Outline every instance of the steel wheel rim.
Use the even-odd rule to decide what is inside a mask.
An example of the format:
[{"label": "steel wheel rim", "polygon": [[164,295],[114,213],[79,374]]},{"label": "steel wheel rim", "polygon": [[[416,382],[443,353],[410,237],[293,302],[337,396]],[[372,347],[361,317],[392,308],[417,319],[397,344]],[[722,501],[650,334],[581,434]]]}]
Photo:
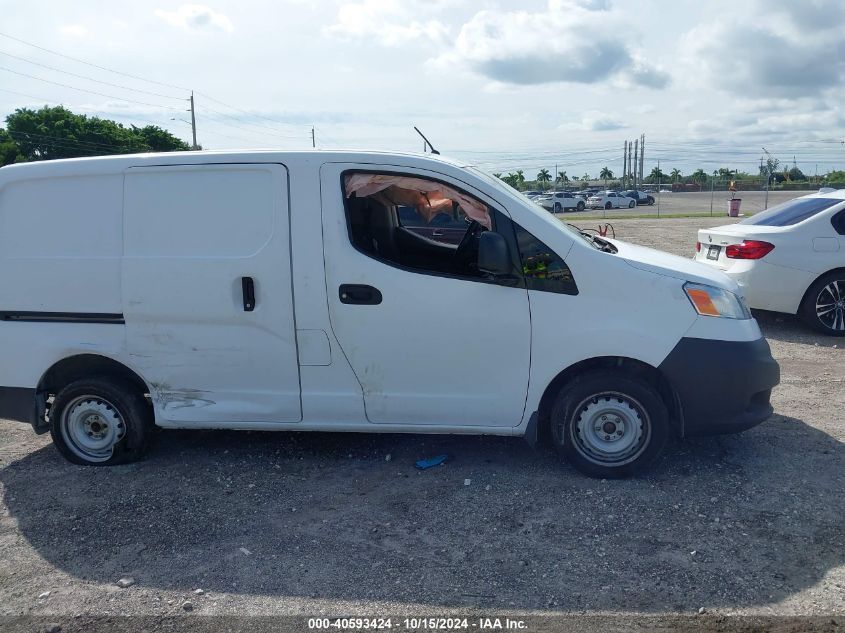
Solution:
[{"label": "steel wheel rim", "polygon": [[96,462],[104,462],[112,457],[114,448],[125,436],[126,426],[124,419],[113,404],[99,396],[85,395],[74,398],[64,407],[59,423],[61,434],[68,448],[77,456],[87,461]]},{"label": "steel wheel rim", "polygon": [[840,285],[840,280],[834,280],[823,288],[819,293],[816,300],[816,311],[817,317],[821,324],[827,328],[834,331],[845,331],[845,292]]},{"label": "steel wheel rim", "polygon": [[616,392],[603,392],[591,396],[582,401],[575,410],[574,418],[570,426],[570,439],[577,453],[591,463],[604,466],[620,466],[631,463],[643,454],[651,440],[651,424],[650,419],[643,406],[635,399],[627,395]]}]

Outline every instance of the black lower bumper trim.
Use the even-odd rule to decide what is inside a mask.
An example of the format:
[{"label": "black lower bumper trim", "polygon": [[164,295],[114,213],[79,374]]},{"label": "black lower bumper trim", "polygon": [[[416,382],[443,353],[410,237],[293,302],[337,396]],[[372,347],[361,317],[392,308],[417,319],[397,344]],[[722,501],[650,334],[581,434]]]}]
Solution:
[{"label": "black lower bumper trim", "polygon": [[768,344],[763,337],[754,341],[723,341],[710,339],[682,338],[659,367],[679,396],[683,422],[682,436],[700,436],[739,432],[752,427],[768,419],[773,412],[770,402],[771,389],[779,383],[780,374],[779,366],[772,356]]},{"label": "black lower bumper trim", "polygon": [[36,418],[36,389],[32,388],[6,387],[0,387],[0,419],[5,419],[33,424]]}]

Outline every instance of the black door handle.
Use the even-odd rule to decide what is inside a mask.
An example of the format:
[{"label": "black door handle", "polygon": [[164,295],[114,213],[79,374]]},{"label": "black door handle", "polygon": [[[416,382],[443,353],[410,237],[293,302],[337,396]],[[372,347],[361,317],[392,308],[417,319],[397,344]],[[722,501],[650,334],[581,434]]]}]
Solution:
[{"label": "black door handle", "polygon": [[246,312],[250,312],[254,310],[255,306],[255,301],[254,282],[252,277],[242,277],[243,310]]},{"label": "black door handle", "polygon": [[379,305],[382,301],[382,293],[377,289],[369,285],[343,284],[339,288],[339,297],[341,302],[345,304],[370,305]]}]

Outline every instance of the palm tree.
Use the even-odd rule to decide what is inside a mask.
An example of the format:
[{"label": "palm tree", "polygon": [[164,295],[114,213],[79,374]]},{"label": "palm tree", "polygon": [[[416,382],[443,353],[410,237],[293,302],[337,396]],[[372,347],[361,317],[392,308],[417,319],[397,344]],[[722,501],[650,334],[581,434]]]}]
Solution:
[{"label": "palm tree", "polygon": [[607,181],[613,178],[614,176],[613,172],[606,166],[602,168],[599,177],[603,179],[605,184],[605,189],[607,186]]},{"label": "palm tree", "polygon": [[650,179],[652,183],[659,182],[665,177],[665,175],[659,167],[654,167],[649,175],[649,179]]},{"label": "palm tree", "polygon": [[498,173],[492,173],[493,177],[500,179],[502,178],[502,173],[500,172]]},{"label": "palm tree", "polygon": [[559,171],[557,176],[556,181],[564,185],[566,185],[569,181],[570,183],[570,178],[568,176],[566,171]]},{"label": "palm tree", "polygon": [[536,178],[537,182],[543,184],[548,183],[551,179],[551,175],[548,170],[544,168],[539,171]]},{"label": "palm tree", "polygon": [[511,172],[502,178],[502,180],[515,189],[519,189],[519,176],[515,173]]},{"label": "palm tree", "polygon": [[523,170],[517,170],[516,174],[518,182],[520,186],[524,185],[525,181],[524,173]]},{"label": "palm tree", "polygon": [[706,182],[707,178],[706,173],[701,167],[691,174],[691,178],[692,182],[702,185]]},{"label": "palm tree", "polygon": [[587,173],[585,173],[581,178],[582,181],[589,181],[591,178],[589,174]]},{"label": "palm tree", "polygon": [[670,175],[672,179],[673,183],[676,183],[677,181],[681,176],[682,175],[680,170],[676,168],[675,168],[671,171]]}]

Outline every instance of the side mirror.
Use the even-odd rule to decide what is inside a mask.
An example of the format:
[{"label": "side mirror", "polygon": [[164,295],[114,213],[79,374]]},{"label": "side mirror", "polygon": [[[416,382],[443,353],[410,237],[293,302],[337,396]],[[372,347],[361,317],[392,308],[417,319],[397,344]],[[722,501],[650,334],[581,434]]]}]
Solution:
[{"label": "side mirror", "polygon": [[504,237],[497,233],[490,231],[482,233],[479,240],[478,261],[478,269],[482,272],[497,276],[509,275],[512,270],[512,265],[508,245]]}]

